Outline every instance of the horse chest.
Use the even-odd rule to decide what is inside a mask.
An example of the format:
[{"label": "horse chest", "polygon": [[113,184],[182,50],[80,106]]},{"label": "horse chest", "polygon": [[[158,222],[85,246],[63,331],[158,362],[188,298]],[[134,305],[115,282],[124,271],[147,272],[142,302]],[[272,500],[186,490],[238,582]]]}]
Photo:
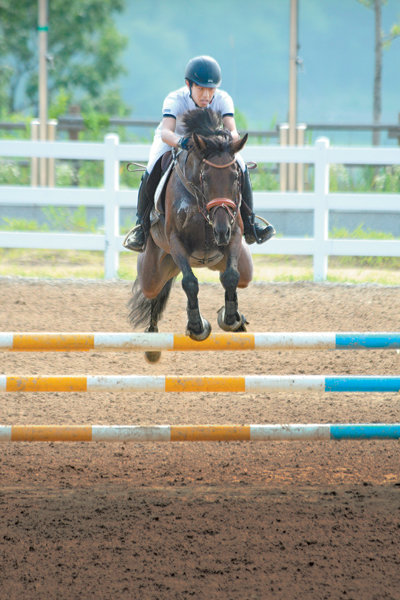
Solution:
[{"label": "horse chest", "polygon": [[187,243],[190,250],[190,263],[192,267],[213,266],[219,263],[225,255],[223,253],[216,245],[213,232],[211,227],[202,216],[202,220],[198,222],[198,227],[188,235]]}]

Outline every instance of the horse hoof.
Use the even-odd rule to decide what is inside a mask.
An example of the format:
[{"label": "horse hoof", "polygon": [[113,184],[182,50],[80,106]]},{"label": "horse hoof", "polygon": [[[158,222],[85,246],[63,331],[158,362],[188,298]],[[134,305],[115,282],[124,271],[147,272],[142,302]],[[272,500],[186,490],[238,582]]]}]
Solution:
[{"label": "horse hoof", "polygon": [[241,315],[242,320],[240,326],[236,329],[233,331],[238,332],[245,332],[247,331],[246,324],[248,324],[247,320],[245,319],[244,315]]},{"label": "horse hoof", "polygon": [[220,328],[225,331],[230,332],[246,332],[247,330],[246,326],[248,323],[244,315],[237,312],[235,316],[236,319],[232,325],[225,323],[225,307],[223,306],[218,310],[217,315],[218,313],[217,321]]},{"label": "horse hoof", "polygon": [[202,332],[198,333],[192,331],[188,328],[187,327],[186,333],[190,338],[196,341],[202,341],[208,338],[211,332],[211,325],[206,319],[202,318],[203,330]]},{"label": "horse hoof", "polygon": [[159,351],[147,351],[149,352],[145,352],[145,358],[147,362],[151,363],[155,363],[159,361],[161,357],[161,352]]},{"label": "horse hoof", "polygon": [[[145,352],[145,358],[147,362],[151,363],[155,363],[159,361],[161,357],[161,352],[159,351],[149,351]],[[152,333],[153,332],[158,332],[158,328],[157,325],[148,325],[150,326],[145,329],[146,334],[148,332]]]}]

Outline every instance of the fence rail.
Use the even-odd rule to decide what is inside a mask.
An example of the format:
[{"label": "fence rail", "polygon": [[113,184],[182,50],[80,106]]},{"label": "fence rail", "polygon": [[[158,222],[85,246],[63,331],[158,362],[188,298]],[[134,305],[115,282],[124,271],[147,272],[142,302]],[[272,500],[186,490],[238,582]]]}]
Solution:
[{"label": "fence rail", "polygon": [[[314,191],[305,193],[293,192],[255,192],[254,199],[256,211],[286,210],[313,211],[314,227],[312,238],[277,237],[260,246],[250,246],[254,254],[312,255],[313,260],[314,281],[326,281],[329,256],[338,255],[367,256],[400,256],[400,240],[350,240],[329,238],[329,211],[366,211],[398,213],[400,219],[400,194],[351,194],[329,193],[329,168],[331,164],[372,165],[400,165],[400,149],[376,147],[330,147],[327,138],[319,138],[314,146],[286,147],[281,146],[247,145],[242,152],[244,160],[262,163],[299,163],[314,165]],[[118,277],[119,253],[123,252],[119,213],[122,207],[136,208],[137,190],[121,190],[119,186],[119,169],[121,161],[133,161],[146,162],[150,148],[149,144],[120,144],[117,134],[108,134],[103,143],[18,141],[0,140],[0,157],[24,157],[102,161],[104,165],[104,184],[101,189],[85,188],[43,188],[23,186],[0,186],[0,205],[101,206],[104,211],[104,233],[98,234],[47,232],[20,232],[0,231],[0,246],[10,248],[35,248],[89,250],[100,250],[104,252],[104,270],[106,280]]]}]

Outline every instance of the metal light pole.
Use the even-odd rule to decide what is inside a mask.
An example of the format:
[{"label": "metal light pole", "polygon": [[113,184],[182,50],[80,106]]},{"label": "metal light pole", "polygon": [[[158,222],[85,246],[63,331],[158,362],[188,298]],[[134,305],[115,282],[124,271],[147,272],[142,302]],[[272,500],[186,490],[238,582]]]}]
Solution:
[{"label": "metal light pole", "polygon": [[[288,137],[288,141],[289,145],[296,145],[297,107],[297,62],[298,40],[298,0],[290,0],[290,38],[289,61],[289,101],[288,122],[289,126]],[[288,184],[289,190],[295,190],[295,184],[296,168],[293,163],[288,166]]]},{"label": "metal light pole", "polygon": [[[48,101],[47,94],[47,45],[48,23],[48,13],[47,0],[38,0],[38,33],[39,55],[39,139],[44,142],[47,138]],[[47,182],[46,165],[47,162],[45,158],[40,158],[40,185],[45,186]]]}]

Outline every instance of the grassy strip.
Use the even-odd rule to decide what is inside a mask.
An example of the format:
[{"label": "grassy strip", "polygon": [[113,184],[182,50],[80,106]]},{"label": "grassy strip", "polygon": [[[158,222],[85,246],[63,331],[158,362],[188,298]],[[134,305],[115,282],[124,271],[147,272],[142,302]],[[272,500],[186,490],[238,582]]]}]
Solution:
[{"label": "grassy strip", "polygon": [[[104,279],[104,260],[102,252],[23,249],[0,249],[0,276],[31,277],[57,279],[67,278]],[[330,257],[329,262],[328,281],[348,283],[376,283],[386,285],[400,285],[400,258],[364,257]],[[312,257],[298,256],[254,255],[253,259],[254,267],[254,281],[291,282],[313,280]],[[121,253],[119,275],[120,279],[133,281],[136,276],[136,263],[137,255],[132,253]],[[219,282],[219,273],[205,269],[196,269],[196,275],[201,282]]]},{"label": "grassy strip", "polygon": [[[102,252],[23,249],[0,249],[0,275],[26,277],[104,279],[104,260]],[[365,257],[339,256],[329,258],[328,281],[358,283],[377,283],[387,285],[400,285],[400,258],[363,256]],[[96,220],[88,220],[85,206],[73,210],[48,207],[44,214],[50,223],[39,226],[38,222],[19,219],[5,219],[1,226],[3,230],[36,231],[60,230],[97,233],[99,229]],[[303,256],[274,256],[257,255],[253,257],[255,281],[279,281],[288,282],[313,280],[312,258]],[[345,228],[333,229],[330,233],[330,237],[338,239],[396,239],[392,234],[366,229],[361,224],[351,232]],[[133,280],[136,276],[136,255],[132,253],[121,253],[119,275],[120,279]],[[205,269],[197,269],[196,273],[200,281],[209,282],[219,282],[218,273]]]}]

